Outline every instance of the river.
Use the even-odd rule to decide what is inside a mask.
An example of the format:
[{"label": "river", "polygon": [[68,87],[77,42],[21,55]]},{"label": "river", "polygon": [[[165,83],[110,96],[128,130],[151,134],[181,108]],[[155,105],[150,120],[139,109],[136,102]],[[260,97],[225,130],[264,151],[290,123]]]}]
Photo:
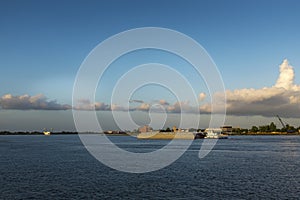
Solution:
[{"label": "river", "polygon": [[[300,195],[300,136],[233,136],[226,140],[219,140],[211,152],[203,159],[198,159],[198,152],[203,140],[195,140],[182,157],[172,164],[160,170],[143,174],[124,173],[107,167],[90,155],[81,142],[78,135],[62,135],[40,136],[17,135],[13,136],[0,136],[0,147],[1,199],[116,199],[243,199],[297,199]],[[138,140],[132,137],[122,136],[110,136],[111,140],[120,146],[130,151],[137,149],[147,152],[160,148],[168,142],[163,140]]]}]

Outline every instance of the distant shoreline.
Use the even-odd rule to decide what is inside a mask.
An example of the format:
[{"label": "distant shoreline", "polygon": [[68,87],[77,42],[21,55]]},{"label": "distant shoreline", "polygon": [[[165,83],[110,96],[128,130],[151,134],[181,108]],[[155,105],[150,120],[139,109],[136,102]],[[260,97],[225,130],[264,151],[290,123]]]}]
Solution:
[{"label": "distant shoreline", "polygon": [[[84,132],[80,133],[76,132],[63,131],[61,132],[51,132],[51,135],[70,135],[87,134],[95,134],[104,135],[121,136],[127,136],[130,134],[122,133],[114,133],[110,134],[91,132]],[[0,135],[44,135],[44,133],[42,132],[16,132],[2,131],[1,133],[0,131]]]},{"label": "distant shoreline", "polygon": [[287,132],[256,132],[258,133],[254,132],[250,132],[246,133],[232,133],[228,135],[235,136],[240,136],[255,135],[300,135],[300,133],[298,132],[289,133]]},{"label": "distant shoreline", "polygon": [[[285,136],[294,135],[299,135],[300,137],[300,133],[298,132],[291,133],[285,132],[256,132],[240,133],[236,133],[232,132],[234,133],[228,133],[229,136],[250,136],[269,135],[287,135]],[[120,136],[126,136],[135,135],[132,133],[124,133],[126,132],[118,133],[108,133],[84,132],[80,133],[76,132],[68,131],[63,131],[61,132],[51,132],[51,135],[69,135],[88,134],[97,134],[101,135]],[[0,135],[44,135],[44,133],[42,132],[35,132],[37,131],[31,132],[18,132],[2,131],[1,133],[0,131]]]}]

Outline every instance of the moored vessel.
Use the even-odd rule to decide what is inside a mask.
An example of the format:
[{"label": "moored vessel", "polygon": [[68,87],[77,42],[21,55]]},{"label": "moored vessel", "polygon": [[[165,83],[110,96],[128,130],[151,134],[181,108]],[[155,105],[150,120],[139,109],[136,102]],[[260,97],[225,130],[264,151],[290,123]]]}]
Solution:
[{"label": "moored vessel", "polygon": [[52,128],[51,131],[46,129],[47,128],[44,128],[43,133],[44,135],[49,136],[51,135]]},{"label": "moored vessel", "polygon": [[137,136],[138,139],[165,139],[169,140],[176,139],[182,139],[191,140],[198,139],[202,139],[205,137],[205,133],[203,132],[191,132],[187,130],[184,130],[178,129],[175,127],[173,127],[173,131],[151,131],[139,133]]},{"label": "moored vessel", "polygon": [[208,139],[228,139],[228,135],[222,133],[222,129],[218,128],[209,128],[205,129],[206,136],[203,138]]},{"label": "moored vessel", "polygon": [[43,134],[47,136],[51,135],[51,132],[49,131],[43,131]]}]

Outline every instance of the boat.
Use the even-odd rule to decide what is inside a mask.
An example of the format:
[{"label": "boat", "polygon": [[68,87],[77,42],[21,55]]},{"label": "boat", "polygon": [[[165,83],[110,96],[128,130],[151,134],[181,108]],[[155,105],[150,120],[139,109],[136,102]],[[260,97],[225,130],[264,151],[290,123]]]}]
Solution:
[{"label": "boat", "polygon": [[228,139],[228,135],[222,133],[222,129],[218,128],[209,128],[205,129],[206,136],[203,138],[208,139]]},{"label": "boat", "polygon": [[43,131],[43,134],[47,136],[51,135],[51,132],[49,131]]},{"label": "boat", "polygon": [[155,131],[147,132],[143,132],[138,134],[137,137],[139,139],[165,139],[169,140],[176,139],[191,140],[198,139],[202,139],[205,137],[205,133],[203,132],[191,132],[187,130],[188,131],[179,131],[175,129],[176,130],[165,132]]},{"label": "boat", "polygon": [[[43,131],[43,134],[47,136],[50,136],[51,134],[51,132],[45,128]],[[51,130],[52,130],[52,129],[51,128]]]},{"label": "boat", "polygon": [[194,132],[194,139],[204,139],[206,135],[206,133],[204,132]]},{"label": "boat", "polygon": [[165,139],[169,140],[176,139],[181,139],[194,140],[195,138],[195,134],[194,136],[193,132],[161,132],[157,131],[155,132],[144,132],[137,135],[137,138],[140,139]]}]

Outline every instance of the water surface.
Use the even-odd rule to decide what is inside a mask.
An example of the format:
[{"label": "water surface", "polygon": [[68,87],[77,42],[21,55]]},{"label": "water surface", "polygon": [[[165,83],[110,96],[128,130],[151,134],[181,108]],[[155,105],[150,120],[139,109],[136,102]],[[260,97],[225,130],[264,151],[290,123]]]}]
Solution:
[{"label": "water surface", "polygon": [[[198,154],[202,141],[197,139],[185,154],[173,164],[161,170],[144,174],[133,174],[120,172],[109,168],[93,158],[84,147],[77,135],[27,136],[0,136],[0,177],[1,181],[0,192],[1,199],[71,199],[93,198],[102,199],[108,198],[113,199],[202,199],[206,198],[215,199],[279,199],[297,199],[300,195],[300,136],[234,136],[227,140],[220,140],[209,155],[200,160]],[[111,136],[111,140],[121,147],[130,151],[147,152],[155,150],[165,145],[168,141],[160,140],[137,140],[131,137],[121,136]]]}]

